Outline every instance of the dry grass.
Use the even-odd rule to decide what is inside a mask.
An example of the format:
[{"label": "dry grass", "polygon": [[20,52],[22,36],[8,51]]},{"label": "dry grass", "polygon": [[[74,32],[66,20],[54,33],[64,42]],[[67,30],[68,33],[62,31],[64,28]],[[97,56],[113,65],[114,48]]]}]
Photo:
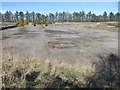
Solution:
[{"label": "dry grass", "polygon": [[3,87],[8,87],[25,88],[29,87],[42,88],[48,88],[53,87],[57,88],[64,87],[62,88],[71,87],[85,87],[86,83],[85,78],[87,76],[91,76],[92,74],[92,72],[83,70],[76,67],[76,65],[73,66],[69,64],[63,62],[59,64],[54,64],[49,60],[42,61],[38,59],[36,60],[35,58],[31,58],[31,60],[27,59],[19,58],[18,56],[10,55],[5,56],[3,57],[2,72],[2,81]]},{"label": "dry grass", "polygon": [[2,84],[3,88],[7,88],[5,87],[12,88],[48,88],[61,88],[65,89],[72,88],[79,88],[83,87],[94,88],[102,88],[119,88],[120,79],[119,74],[120,76],[120,60],[116,55],[112,54],[111,54],[106,57],[104,57],[100,56],[101,60],[97,63],[95,63],[95,69],[88,69],[90,70],[81,67],[80,69],[77,65],[71,65],[67,63],[63,62],[56,64],[52,62],[49,60],[45,60],[45,61],[33,58],[29,59],[20,58],[19,56],[8,54],[10,55],[7,55],[3,56],[2,69]]},{"label": "dry grass", "polygon": [[0,22],[0,26],[1,24],[3,28],[4,27],[16,25],[16,23],[14,22]]},{"label": "dry grass", "polygon": [[78,28],[77,24],[78,26],[79,24],[80,28],[93,28],[104,29],[108,29],[110,31],[114,31],[112,32],[117,31],[118,31],[118,22],[62,22],[64,23],[60,22],[56,22],[55,24],[61,24],[70,25],[68,24],[76,25]]}]

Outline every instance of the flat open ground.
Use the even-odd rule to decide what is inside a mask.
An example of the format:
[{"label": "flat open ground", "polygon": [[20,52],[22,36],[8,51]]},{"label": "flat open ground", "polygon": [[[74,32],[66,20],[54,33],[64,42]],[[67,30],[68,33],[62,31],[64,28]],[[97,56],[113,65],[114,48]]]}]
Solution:
[{"label": "flat open ground", "polygon": [[34,56],[43,60],[48,60],[46,59],[52,60],[59,63],[59,62],[64,61],[68,63],[84,65],[83,66],[91,65],[92,61],[94,61],[99,60],[98,56],[101,55],[105,55],[110,53],[114,53],[117,54],[118,52],[118,32],[116,31],[108,30],[111,28],[99,28],[95,27],[93,28],[87,25],[87,24],[83,26],[84,25],[78,24],[51,24],[46,27],[43,25],[37,25],[35,28],[33,25],[29,25],[24,27],[19,27],[13,28],[8,30],[0,31],[2,34],[2,38],[0,41],[2,44],[3,55],[4,54],[11,52],[14,54],[20,55],[21,57],[25,57],[25,58]]}]

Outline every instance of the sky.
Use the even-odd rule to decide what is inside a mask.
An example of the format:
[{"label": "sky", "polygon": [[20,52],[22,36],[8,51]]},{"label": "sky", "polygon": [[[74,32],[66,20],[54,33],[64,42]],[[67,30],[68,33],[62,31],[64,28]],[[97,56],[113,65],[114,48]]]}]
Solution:
[{"label": "sky", "polygon": [[119,0],[0,0],[3,2],[119,2]]},{"label": "sky", "polygon": [[0,12],[4,12],[8,10],[8,11],[12,11],[14,13],[16,11],[21,11],[25,12],[27,11],[31,12],[33,11],[37,13],[37,12],[45,14],[58,12],[64,12],[62,11],[73,13],[74,11],[78,12],[81,11],[85,11],[87,14],[89,11],[93,11],[91,12],[94,13],[98,15],[103,14],[104,10],[105,11],[108,13],[113,12],[113,13],[117,13],[118,11],[118,2],[2,2],[2,11]]}]

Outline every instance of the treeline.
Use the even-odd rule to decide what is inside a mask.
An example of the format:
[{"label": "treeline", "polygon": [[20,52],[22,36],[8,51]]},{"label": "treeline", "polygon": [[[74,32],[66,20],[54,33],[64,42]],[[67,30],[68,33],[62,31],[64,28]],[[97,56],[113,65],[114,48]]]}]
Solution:
[{"label": "treeline", "polygon": [[91,11],[87,13],[86,13],[83,11],[70,13],[68,12],[64,12],[60,13],[62,12],[59,13],[57,12],[53,14],[54,13],[44,14],[32,12],[30,14],[28,11],[25,13],[21,11],[20,12],[16,11],[17,12],[13,13],[11,11],[7,11],[4,13],[0,13],[0,18],[1,16],[0,21],[3,22],[10,22],[25,21],[23,20],[30,22],[37,22],[42,21],[57,22],[97,22],[112,21],[118,21],[120,18],[120,13],[115,13],[115,14],[112,12],[109,13],[105,12],[104,13],[100,15],[96,15],[96,14],[91,12]]}]

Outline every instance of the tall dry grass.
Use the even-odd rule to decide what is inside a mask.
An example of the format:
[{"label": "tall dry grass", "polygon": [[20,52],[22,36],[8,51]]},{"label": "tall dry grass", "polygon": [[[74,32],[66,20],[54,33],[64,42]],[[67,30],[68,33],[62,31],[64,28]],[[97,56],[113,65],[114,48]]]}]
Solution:
[{"label": "tall dry grass", "polygon": [[85,87],[86,83],[85,78],[88,74],[90,77],[91,73],[92,72],[87,71],[87,72],[84,70],[80,70],[80,69],[76,67],[76,65],[73,66],[64,62],[58,64],[54,64],[49,60],[42,61],[37,59],[37,60],[33,58],[29,59],[19,58],[18,56],[10,55],[5,56],[3,57],[2,68],[2,80],[3,88],[11,87],[11,88],[15,87],[13,88],[52,88],[50,87],[59,88],[66,88],[81,87]]},{"label": "tall dry grass", "polygon": [[45,61],[38,59],[33,58],[29,59],[21,58],[18,56],[11,55],[7,55],[3,56],[2,67],[2,87],[5,88],[47,88],[45,89],[54,88],[63,89],[77,88],[81,88],[85,87],[90,88],[115,88],[119,89],[120,87],[120,60],[116,55],[112,54],[111,54],[106,57],[99,56],[101,60],[98,62],[93,65],[95,65],[95,69],[92,69],[86,70],[82,68],[78,68],[77,65],[71,65],[67,63],[63,62],[62,62],[58,64],[53,63],[51,60],[45,60]]}]

